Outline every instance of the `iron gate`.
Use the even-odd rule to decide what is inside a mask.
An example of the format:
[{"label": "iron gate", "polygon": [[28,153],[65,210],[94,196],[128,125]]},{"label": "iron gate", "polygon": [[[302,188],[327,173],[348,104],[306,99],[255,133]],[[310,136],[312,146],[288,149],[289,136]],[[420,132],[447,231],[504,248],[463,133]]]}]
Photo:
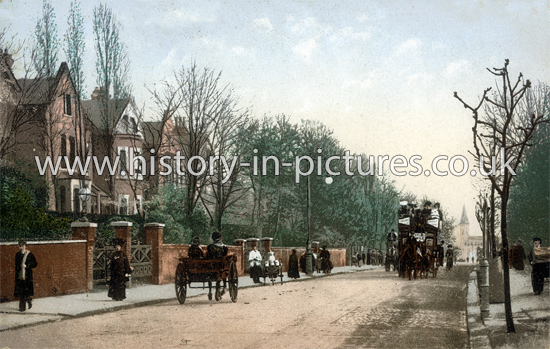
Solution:
[{"label": "iron gate", "polygon": [[[106,284],[110,278],[110,265],[112,254],[114,251],[114,247],[109,245],[104,245],[100,243],[95,244],[93,254],[93,280],[94,284]],[[131,249],[130,264],[134,269],[132,275],[132,279],[147,277],[152,275],[151,245],[132,244]]]}]

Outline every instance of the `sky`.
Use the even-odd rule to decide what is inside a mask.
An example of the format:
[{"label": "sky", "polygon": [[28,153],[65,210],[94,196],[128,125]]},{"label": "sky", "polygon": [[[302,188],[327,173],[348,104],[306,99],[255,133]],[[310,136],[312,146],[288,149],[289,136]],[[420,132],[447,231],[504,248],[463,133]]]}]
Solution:
[{"label": "sky", "polygon": [[[497,80],[485,68],[503,67],[505,58],[510,60],[509,70],[514,78],[520,73],[533,82],[550,82],[550,3],[546,1],[207,1],[119,1],[107,2],[121,27],[121,36],[131,60],[131,81],[135,98],[139,105],[152,106],[149,89],[172,76],[173,72],[196,62],[199,67],[210,67],[222,73],[222,81],[233,86],[242,106],[251,107],[253,117],[284,114],[296,123],[306,119],[320,121],[329,127],[344,148],[352,153],[380,156],[423,156],[418,163],[427,170],[436,156],[445,155],[450,158],[460,154],[469,160],[469,170],[475,167],[469,152],[473,150],[471,114],[452,96],[455,90],[467,102],[476,105],[484,89],[497,86]],[[446,211],[459,221],[465,204],[472,236],[481,234],[475,218],[475,198],[481,177],[469,175],[465,175],[391,176],[398,188],[438,200]],[[0,4],[0,27],[9,26],[9,32],[22,39],[32,36],[37,19],[41,16],[42,1],[2,0]],[[96,85],[94,43],[92,33],[92,13],[99,2],[88,1],[81,3],[86,35],[85,58],[86,90],[90,95]],[[66,32],[70,1],[53,1],[60,38]],[[449,161],[442,161],[437,168],[446,171]]]}]

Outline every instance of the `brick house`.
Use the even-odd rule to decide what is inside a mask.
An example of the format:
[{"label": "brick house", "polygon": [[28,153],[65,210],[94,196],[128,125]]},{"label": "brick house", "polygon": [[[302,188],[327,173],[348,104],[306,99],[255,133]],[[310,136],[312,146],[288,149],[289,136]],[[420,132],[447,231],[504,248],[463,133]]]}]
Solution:
[{"label": "brick house", "polygon": [[[5,52],[0,60],[2,68],[2,94],[9,92],[10,100],[2,98],[3,103],[0,117],[3,127],[2,132],[12,129],[13,135],[8,151],[3,156],[3,164],[31,174],[39,173],[39,167],[46,170],[39,175],[44,176],[49,186],[49,209],[60,211],[89,212],[90,206],[80,200],[78,193],[81,188],[90,189],[93,178],[92,172],[80,173],[77,165],[74,169],[74,161],[77,156],[82,158],[91,153],[91,140],[88,126],[82,113],[76,95],[74,84],[67,64],[63,62],[55,76],[16,80],[11,71],[13,60]],[[44,167],[49,157],[52,166]],[[40,166],[35,158],[39,158]],[[10,107],[3,107],[8,103]]]},{"label": "brick house", "polygon": [[95,155],[101,165],[107,156],[113,167],[118,156],[118,161],[116,173],[110,174],[107,166],[100,176],[97,172],[92,187],[92,212],[97,213],[126,215],[131,214],[137,214],[141,211],[143,196],[144,176],[141,171],[147,167],[144,161],[137,160],[133,162],[134,175],[130,175],[130,161],[131,157],[143,156],[143,132],[141,131],[133,102],[130,98],[120,99],[102,98],[102,91],[96,88],[92,94],[91,99],[82,101],[83,110],[92,127],[92,143]]}]

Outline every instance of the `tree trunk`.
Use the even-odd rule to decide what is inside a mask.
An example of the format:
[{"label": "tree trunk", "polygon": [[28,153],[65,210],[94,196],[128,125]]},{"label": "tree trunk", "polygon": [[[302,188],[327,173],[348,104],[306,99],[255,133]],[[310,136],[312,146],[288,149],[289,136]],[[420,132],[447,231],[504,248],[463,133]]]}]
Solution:
[{"label": "tree trunk", "polygon": [[504,284],[505,306],[505,314],[507,329],[507,333],[511,333],[515,332],[515,329],[513,320],[511,304],[510,283],[509,269],[508,258],[508,252],[509,248],[508,244],[507,229],[506,213],[507,203],[507,198],[503,197],[501,205],[501,225],[502,247],[502,253]]}]

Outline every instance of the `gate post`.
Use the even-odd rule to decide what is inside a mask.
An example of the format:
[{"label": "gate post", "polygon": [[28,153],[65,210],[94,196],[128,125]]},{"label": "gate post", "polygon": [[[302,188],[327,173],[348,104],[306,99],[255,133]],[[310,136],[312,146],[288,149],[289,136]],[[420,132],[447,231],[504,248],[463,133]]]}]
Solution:
[{"label": "gate post", "polygon": [[118,221],[116,222],[111,222],[109,225],[115,229],[115,238],[119,239],[123,239],[125,242],[124,246],[122,246],[122,250],[128,258],[130,263],[132,258],[131,251],[131,236],[130,231],[133,223],[125,221]]},{"label": "gate post", "polygon": [[93,290],[93,251],[94,247],[95,235],[97,224],[95,223],[78,221],[71,223],[72,233],[72,240],[86,240],[86,277],[87,291]]},{"label": "gate post", "polygon": [[160,250],[163,244],[163,229],[166,224],[156,223],[147,223],[143,226],[145,227],[146,243],[147,245],[151,245],[151,252],[152,270],[151,281],[153,284],[160,285],[162,271],[161,264],[162,259]]},{"label": "gate post", "polygon": [[245,246],[246,240],[244,239],[237,239],[235,240],[235,244],[238,248],[239,246],[240,251],[241,259],[240,257],[241,264],[239,270],[240,273],[242,270],[242,274],[244,274],[245,266],[248,262],[248,256],[245,257]]}]

